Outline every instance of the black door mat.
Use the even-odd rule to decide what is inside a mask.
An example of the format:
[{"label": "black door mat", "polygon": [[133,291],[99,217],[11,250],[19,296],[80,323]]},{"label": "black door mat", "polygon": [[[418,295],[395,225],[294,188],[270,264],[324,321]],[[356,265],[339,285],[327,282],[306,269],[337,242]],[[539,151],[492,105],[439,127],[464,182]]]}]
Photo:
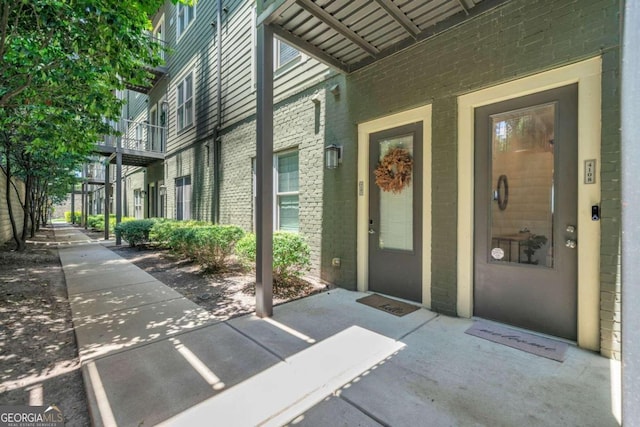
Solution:
[{"label": "black door mat", "polygon": [[400,317],[410,313],[419,309],[420,307],[375,294],[374,294],[355,300],[358,302],[383,311]]},{"label": "black door mat", "polygon": [[477,321],[464,333],[471,335],[514,348],[539,356],[561,362],[565,360],[568,344],[563,342],[547,338],[487,322]]}]

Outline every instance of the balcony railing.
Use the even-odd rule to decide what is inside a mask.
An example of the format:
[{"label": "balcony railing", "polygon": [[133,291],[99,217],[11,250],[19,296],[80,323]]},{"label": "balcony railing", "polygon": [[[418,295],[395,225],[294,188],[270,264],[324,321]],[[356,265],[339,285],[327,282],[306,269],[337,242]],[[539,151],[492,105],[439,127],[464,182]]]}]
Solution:
[{"label": "balcony railing", "polygon": [[141,93],[148,94],[150,90],[154,87],[167,72],[166,59],[167,43],[163,40],[150,34],[147,37],[153,41],[159,43],[161,47],[159,54],[161,60],[161,64],[157,66],[152,66],[148,64],[144,64],[144,67],[151,73],[153,77],[148,83],[148,85],[137,85],[127,81],[125,84],[128,89]]},{"label": "balcony railing", "polygon": [[118,146],[118,141],[120,141],[120,147],[127,150],[131,150],[149,152],[163,154],[166,148],[166,127],[162,126],[149,124],[145,121],[139,122],[128,120],[122,120],[119,125],[121,136],[106,136],[102,145],[110,146],[114,148]]},{"label": "balcony railing", "polygon": [[163,64],[161,65],[165,65],[164,63],[166,56],[167,45],[166,41],[162,39],[152,35],[147,36],[153,41],[157,43],[161,46],[160,55],[161,60],[162,58]]},{"label": "balcony railing", "polygon": [[90,181],[104,181],[105,177],[105,165],[101,162],[95,162],[87,165],[87,169],[86,178]]}]

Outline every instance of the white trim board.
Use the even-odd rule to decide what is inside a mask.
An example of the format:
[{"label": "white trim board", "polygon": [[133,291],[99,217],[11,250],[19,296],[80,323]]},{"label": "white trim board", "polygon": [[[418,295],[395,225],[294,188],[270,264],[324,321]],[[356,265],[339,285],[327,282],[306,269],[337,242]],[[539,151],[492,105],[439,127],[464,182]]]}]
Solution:
[{"label": "white trim board", "polygon": [[[591,59],[519,79],[458,97],[458,195],[457,276],[458,281],[457,310],[459,317],[469,317],[473,315],[473,230],[474,146],[474,108],[578,82],[578,242],[590,242],[578,246],[578,346],[598,351],[600,347],[599,303],[600,279],[600,222],[591,220],[591,205],[600,204],[601,192],[600,180],[601,150],[601,57]],[[585,185],[582,166],[587,159],[596,159],[596,184]]]},{"label": "white trim board", "polygon": [[362,292],[368,291],[368,232],[369,210],[368,204],[369,198],[369,134],[417,122],[423,122],[423,209],[422,226],[423,230],[422,243],[423,258],[422,267],[422,303],[426,308],[431,308],[431,162],[431,121],[432,105],[426,105],[421,107],[362,123],[358,125],[358,154],[357,247],[357,289]]}]

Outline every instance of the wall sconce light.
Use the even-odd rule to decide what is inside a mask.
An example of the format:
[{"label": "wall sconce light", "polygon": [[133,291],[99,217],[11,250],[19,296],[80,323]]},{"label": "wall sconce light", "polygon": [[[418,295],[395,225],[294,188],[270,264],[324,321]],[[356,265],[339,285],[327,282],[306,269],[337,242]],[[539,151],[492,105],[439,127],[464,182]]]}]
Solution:
[{"label": "wall sconce light", "polygon": [[162,196],[166,195],[166,185],[160,185],[159,188],[159,194]]},{"label": "wall sconce light", "polygon": [[342,147],[335,144],[331,144],[325,148],[325,165],[327,169],[336,169],[342,161]]},{"label": "wall sconce light", "polygon": [[161,109],[163,113],[167,113],[167,112],[169,108],[169,102],[165,100],[166,101],[162,101],[161,105]]},{"label": "wall sconce light", "polygon": [[147,195],[147,191],[146,190],[142,190],[140,193],[143,198]]}]

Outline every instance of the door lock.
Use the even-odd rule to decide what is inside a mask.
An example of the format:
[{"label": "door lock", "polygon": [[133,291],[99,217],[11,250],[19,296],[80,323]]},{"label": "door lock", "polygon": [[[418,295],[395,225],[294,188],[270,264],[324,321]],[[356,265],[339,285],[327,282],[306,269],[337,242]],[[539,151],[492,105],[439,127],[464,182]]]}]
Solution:
[{"label": "door lock", "polygon": [[576,227],[572,225],[567,225],[566,230],[566,232],[571,233],[575,233],[576,229]]},{"label": "door lock", "polygon": [[576,240],[571,239],[567,239],[565,244],[567,248],[575,249],[577,245],[577,244]]}]

